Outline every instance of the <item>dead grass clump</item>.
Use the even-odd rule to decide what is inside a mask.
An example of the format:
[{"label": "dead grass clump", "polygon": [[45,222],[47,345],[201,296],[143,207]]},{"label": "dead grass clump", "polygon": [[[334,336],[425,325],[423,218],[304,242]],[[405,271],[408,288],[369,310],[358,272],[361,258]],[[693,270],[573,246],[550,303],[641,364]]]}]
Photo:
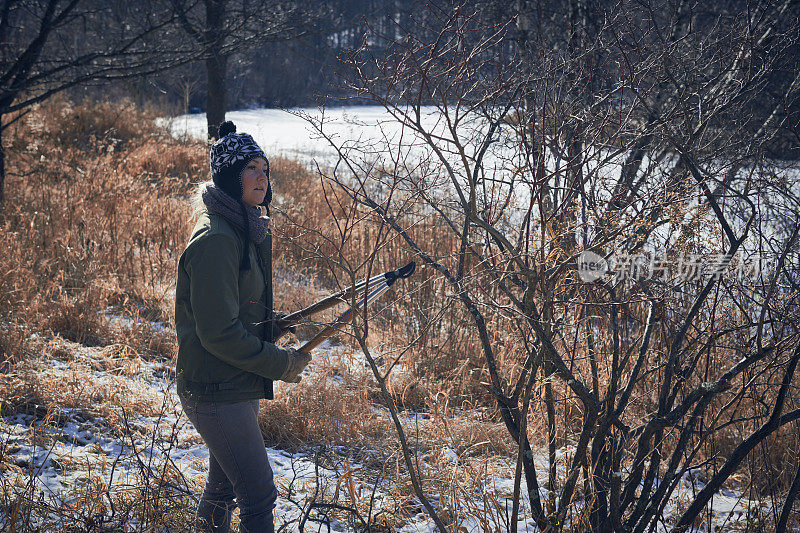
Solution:
[{"label": "dead grass clump", "polygon": [[103,145],[113,144],[120,148],[130,141],[160,132],[154,123],[155,117],[138,110],[133,103],[87,102],[77,105],[58,99],[42,105],[39,115],[41,134],[49,138],[58,145],[86,150],[96,148]]},{"label": "dead grass clump", "polygon": [[36,326],[36,331],[43,331],[86,346],[97,346],[102,344],[102,339],[107,337],[106,323],[98,313],[97,309],[102,307],[102,296],[98,296],[94,290],[81,292],[77,298],[63,293],[55,297],[47,298],[40,297],[31,302],[29,309],[28,323]]},{"label": "dead grass clump", "polygon": [[[387,390],[391,394],[393,403],[400,411],[410,411],[416,413],[429,413],[437,395],[441,391],[435,382],[417,378],[408,372],[393,372],[387,380]],[[385,404],[386,402],[379,390],[374,390],[371,395],[374,402],[380,404]]]},{"label": "dead grass clump", "polygon": [[[94,417],[102,417],[111,430],[118,435],[123,435],[125,430],[120,409],[146,416],[156,416],[163,407],[164,397],[145,385],[134,380],[120,380],[120,371],[111,371],[106,375],[98,375],[86,361],[72,360],[66,368],[61,367],[55,368],[48,360],[20,362],[1,376],[0,381],[4,391],[3,409],[41,415],[41,409],[50,410],[75,409]],[[104,357],[102,351],[98,357]]]},{"label": "dead grass clump", "polygon": [[208,149],[200,143],[185,144],[174,144],[167,152],[160,143],[146,143],[133,148],[127,158],[128,162],[127,171],[134,175],[146,180],[160,182],[166,180],[173,180],[180,184],[190,184],[201,180],[208,171]]},{"label": "dead grass clump", "polygon": [[22,359],[32,356],[35,351],[31,348],[30,335],[27,326],[16,323],[8,323],[4,324],[0,324],[0,373],[7,372],[15,360]]},{"label": "dead grass clump", "polygon": [[392,443],[393,429],[384,414],[377,412],[361,387],[344,387],[329,375],[321,374],[305,377],[302,382],[289,388],[277,383],[276,400],[262,403],[262,409],[259,418],[265,439],[270,444],[292,448],[322,444],[330,446],[336,445],[358,448]]},{"label": "dead grass clump", "polygon": [[[48,336],[59,336],[88,345],[126,342],[140,352],[170,357],[174,349],[170,325],[175,264],[190,229],[190,208],[185,198],[191,185],[190,180],[205,163],[203,143],[180,142],[155,125],[153,117],[130,106],[107,103],[77,105],[55,100],[34,110],[9,128],[8,176],[0,245],[7,252],[0,256],[0,271],[9,274],[0,277],[0,321]],[[5,356],[23,355],[8,353],[12,344],[4,341]],[[117,316],[127,319],[121,328]]]},{"label": "dead grass clump", "polygon": [[745,473],[750,478],[755,495],[763,496],[785,494],[789,490],[798,467],[798,457],[800,450],[800,435],[798,435],[797,426],[793,424],[781,428],[762,442],[757,452],[748,457]]}]

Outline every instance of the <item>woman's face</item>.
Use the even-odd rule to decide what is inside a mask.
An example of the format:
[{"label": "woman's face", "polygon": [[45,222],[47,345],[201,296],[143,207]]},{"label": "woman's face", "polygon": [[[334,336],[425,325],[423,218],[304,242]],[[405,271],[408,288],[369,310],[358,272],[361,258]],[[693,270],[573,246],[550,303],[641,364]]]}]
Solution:
[{"label": "woman's face", "polygon": [[251,207],[259,205],[264,199],[269,182],[268,177],[269,166],[267,161],[261,157],[257,157],[249,162],[241,173],[243,191],[242,200]]}]

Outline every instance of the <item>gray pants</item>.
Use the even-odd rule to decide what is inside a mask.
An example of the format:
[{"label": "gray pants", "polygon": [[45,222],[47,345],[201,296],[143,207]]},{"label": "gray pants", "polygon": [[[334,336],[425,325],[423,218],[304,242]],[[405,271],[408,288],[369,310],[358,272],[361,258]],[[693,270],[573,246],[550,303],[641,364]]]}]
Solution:
[{"label": "gray pants", "polygon": [[240,513],[241,533],[274,533],[273,509],[277,498],[277,492],[261,432],[258,423],[258,400],[228,403],[198,402],[181,397],[181,403],[187,416],[202,437],[209,450],[209,468],[207,480],[197,511],[197,526],[201,532],[228,533],[231,511],[238,505]]}]

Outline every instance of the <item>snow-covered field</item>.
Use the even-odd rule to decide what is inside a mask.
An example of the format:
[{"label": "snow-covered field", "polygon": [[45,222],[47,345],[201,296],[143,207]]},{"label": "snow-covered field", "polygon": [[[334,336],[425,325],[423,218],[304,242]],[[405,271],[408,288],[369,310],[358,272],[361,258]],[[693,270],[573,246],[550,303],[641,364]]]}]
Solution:
[{"label": "snow-covered field", "polygon": [[[345,142],[352,146],[380,145],[403,138],[405,144],[414,144],[413,137],[408,131],[400,127],[395,119],[381,107],[375,106],[330,107],[324,110],[316,108],[300,108],[287,110],[275,109],[254,109],[227,112],[226,119],[236,123],[238,132],[249,133],[267,153],[300,160],[308,163],[314,161],[324,164],[335,162],[336,152],[329,141],[316,132],[309,121],[315,122],[324,121],[323,131],[337,144]],[[177,134],[186,134],[198,138],[204,138],[207,130],[205,114],[182,115],[169,120],[172,131]],[[426,127],[433,127],[441,121],[434,108],[424,108],[423,123]]]}]

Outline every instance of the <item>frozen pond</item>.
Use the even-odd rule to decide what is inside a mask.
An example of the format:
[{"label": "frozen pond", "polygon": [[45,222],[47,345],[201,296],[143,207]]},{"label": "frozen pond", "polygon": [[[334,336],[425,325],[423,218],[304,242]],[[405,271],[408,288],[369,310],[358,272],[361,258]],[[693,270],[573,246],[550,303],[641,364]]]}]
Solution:
[{"label": "frozen pond", "polygon": [[[402,137],[407,145],[412,137],[384,108],[377,106],[355,106],[351,107],[316,108],[276,109],[257,109],[226,112],[226,118],[236,123],[237,131],[251,134],[258,144],[270,155],[279,155],[307,162],[332,163],[336,158],[336,153],[329,141],[321,137],[310,124],[308,118],[317,122],[323,118],[325,123],[324,131],[338,144],[345,143],[352,148],[355,144],[385,146],[387,142],[397,141]],[[171,118],[171,128],[174,134],[184,134],[203,139],[207,130],[205,114],[193,114]],[[424,109],[423,123],[428,127],[435,127],[440,116],[434,107]],[[412,140],[410,144],[419,144]]]}]

